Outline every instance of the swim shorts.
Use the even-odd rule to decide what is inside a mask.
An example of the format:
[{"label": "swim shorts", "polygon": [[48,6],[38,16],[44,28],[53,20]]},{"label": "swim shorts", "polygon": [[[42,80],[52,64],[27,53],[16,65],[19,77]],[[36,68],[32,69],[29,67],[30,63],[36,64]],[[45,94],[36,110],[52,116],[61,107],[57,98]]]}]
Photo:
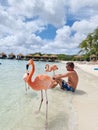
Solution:
[{"label": "swim shorts", "polygon": [[73,87],[69,86],[68,85],[63,79],[62,81],[62,85],[61,89],[69,91],[75,92],[75,89]]}]

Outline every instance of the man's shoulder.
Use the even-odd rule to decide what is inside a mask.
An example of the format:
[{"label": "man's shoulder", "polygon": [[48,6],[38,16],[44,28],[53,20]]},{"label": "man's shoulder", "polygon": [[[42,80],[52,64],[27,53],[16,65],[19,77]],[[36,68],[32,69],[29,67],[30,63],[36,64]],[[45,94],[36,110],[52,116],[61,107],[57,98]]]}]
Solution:
[{"label": "man's shoulder", "polygon": [[70,71],[66,71],[69,73],[74,73],[76,71],[72,70]]},{"label": "man's shoulder", "polygon": [[71,74],[75,74],[77,72],[73,70],[74,71],[69,71],[66,73]]}]

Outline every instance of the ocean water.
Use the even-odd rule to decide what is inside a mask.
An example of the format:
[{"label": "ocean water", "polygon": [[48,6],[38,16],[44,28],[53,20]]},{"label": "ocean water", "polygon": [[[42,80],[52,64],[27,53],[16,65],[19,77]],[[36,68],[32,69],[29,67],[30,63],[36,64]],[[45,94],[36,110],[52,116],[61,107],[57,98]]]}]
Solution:
[{"label": "ocean water", "polygon": [[[76,113],[72,103],[72,99],[73,97],[72,93],[63,91],[64,90],[60,90],[59,86],[53,89],[49,89],[47,93],[48,93],[48,103],[49,101],[48,108],[48,124],[46,128],[45,124],[45,118],[46,106],[45,97],[44,95],[44,99],[40,113],[36,114],[37,109],[38,110],[40,102],[40,91],[34,91],[33,89],[29,89],[26,94],[25,88],[25,84],[23,80],[23,76],[26,70],[25,70],[27,62],[28,61],[9,60],[5,59],[7,60],[0,59],[0,63],[2,63],[0,66],[0,130],[77,130],[77,124]],[[35,63],[36,69],[35,76],[40,73],[46,73],[44,70],[45,65],[47,62],[36,61]],[[56,73],[63,72],[64,72],[64,64],[60,63],[55,63],[59,68]],[[52,76],[52,72],[46,74]],[[50,64],[54,64],[50,62],[49,63]]]}]

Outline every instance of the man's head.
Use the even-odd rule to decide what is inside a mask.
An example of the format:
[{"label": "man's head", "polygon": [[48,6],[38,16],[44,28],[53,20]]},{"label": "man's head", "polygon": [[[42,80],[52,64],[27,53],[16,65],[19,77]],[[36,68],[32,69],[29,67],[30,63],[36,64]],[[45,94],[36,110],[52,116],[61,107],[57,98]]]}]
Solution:
[{"label": "man's head", "polygon": [[74,63],[72,62],[67,62],[66,65],[67,70],[70,71],[74,70]]}]

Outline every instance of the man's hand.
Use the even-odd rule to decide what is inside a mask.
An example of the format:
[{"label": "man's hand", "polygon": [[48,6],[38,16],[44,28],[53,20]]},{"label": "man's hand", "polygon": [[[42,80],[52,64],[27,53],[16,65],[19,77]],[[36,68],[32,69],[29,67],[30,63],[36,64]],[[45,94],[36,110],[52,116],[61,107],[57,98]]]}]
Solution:
[{"label": "man's hand", "polygon": [[54,75],[53,78],[54,80],[60,78],[60,75],[62,74],[56,74],[58,75]]}]

